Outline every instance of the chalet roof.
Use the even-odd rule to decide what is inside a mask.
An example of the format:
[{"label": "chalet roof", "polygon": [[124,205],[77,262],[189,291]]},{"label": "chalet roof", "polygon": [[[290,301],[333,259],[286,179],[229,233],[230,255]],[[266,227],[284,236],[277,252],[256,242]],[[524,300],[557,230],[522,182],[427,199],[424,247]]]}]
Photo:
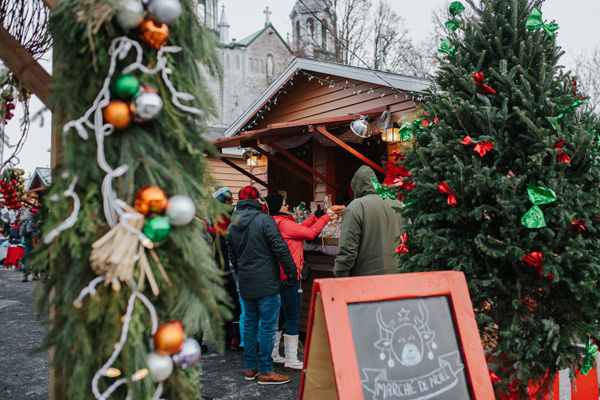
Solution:
[{"label": "chalet roof", "polygon": [[265,105],[271,99],[277,94],[282,87],[300,71],[322,74],[356,80],[380,86],[393,87],[402,91],[417,93],[421,92],[429,86],[429,82],[425,79],[393,73],[381,71],[373,71],[366,68],[351,66],[337,63],[304,58],[295,58],[288,67],[253,103],[225,132],[224,136],[229,137],[239,135],[240,131]]},{"label": "chalet roof", "polygon": [[45,188],[49,186],[52,182],[51,174],[52,172],[51,168],[43,168],[37,167],[35,170],[30,182],[25,186],[26,190],[30,190],[42,187]]}]

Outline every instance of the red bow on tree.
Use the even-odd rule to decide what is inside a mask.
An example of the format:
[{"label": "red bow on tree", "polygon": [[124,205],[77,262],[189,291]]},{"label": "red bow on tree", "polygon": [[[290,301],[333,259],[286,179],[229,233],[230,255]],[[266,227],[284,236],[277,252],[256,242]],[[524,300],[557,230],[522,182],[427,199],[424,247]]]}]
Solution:
[{"label": "red bow on tree", "polygon": [[394,150],[393,149],[392,154],[394,161],[402,162],[403,161],[407,158],[401,155],[401,152]]},{"label": "red bow on tree", "polygon": [[447,204],[453,207],[455,207],[457,203],[457,200],[455,195],[454,195],[449,187],[445,181],[444,181],[438,185],[438,191],[444,194],[449,194],[447,201]]},{"label": "red bow on tree", "polygon": [[[538,269],[538,272],[539,278],[542,278],[543,272],[542,264],[543,262],[542,253],[540,252],[533,252],[524,256],[523,260],[531,265],[532,265]],[[546,275],[549,279],[553,280],[556,278],[550,273]]]},{"label": "red bow on tree", "polygon": [[[430,120],[424,119],[421,125],[421,127],[427,127],[431,122]],[[438,118],[436,116],[433,120],[433,124],[438,124],[439,122]]]},{"label": "red bow on tree", "polygon": [[580,221],[572,222],[573,227],[569,230],[571,231],[581,233],[581,232],[586,230],[585,226],[584,226],[586,222],[585,220],[578,220]]},{"label": "red bow on tree", "polygon": [[481,86],[479,92],[480,94],[489,95],[495,94],[496,92],[494,89],[484,83],[484,74],[481,72],[479,72],[473,76],[473,79],[476,84]]},{"label": "red bow on tree", "polygon": [[478,153],[481,157],[485,155],[485,154],[493,149],[493,144],[491,141],[487,142],[478,142],[474,139],[469,136],[467,136],[461,141],[461,145],[462,144],[470,146],[474,146],[474,151]]},{"label": "red bow on tree", "polygon": [[401,242],[401,244],[397,247],[396,252],[398,254],[408,253],[409,251],[406,246],[405,243],[407,240],[407,233],[405,233],[400,236]]},{"label": "red bow on tree", "polygon": [[557,150],[560,150],[561,149],[563,144],[564,144],[564,140],[560,140],[562,141],[557,142],[554,144],[554,148]]},{"label": "red bow on tree", "polygon": [[571,159],[570,158],[567,154],[567,153],[563,151],[558,156],[558,162],[561,162],[570,163]]},{"label": "red bow on tree", "polygon": [[394,185],[403,189],[404,190],[411,190],[415,188],[415,185],[413,181],[409,181],[403,182],[401,178],[396,178],[393,183]]}]

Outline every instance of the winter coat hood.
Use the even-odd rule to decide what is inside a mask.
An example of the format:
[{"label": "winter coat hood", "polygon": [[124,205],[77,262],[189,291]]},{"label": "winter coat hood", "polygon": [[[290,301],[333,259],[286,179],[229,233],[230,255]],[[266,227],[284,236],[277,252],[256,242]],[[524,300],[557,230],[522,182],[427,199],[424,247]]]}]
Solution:
[{"label": "winter coat hood", "polygon": [[246,228],[252,221],[255,217],[263,212],[262,207],[258,201],[254,200],[238,200],[236,211],[232,214],[232,218],[231,222],[236,226],[236,229],[242,230]]},{"label": "winter coat hood", "polygon": [[357,171],[351,181],[351,188],[354,193],[354,198],[358,198],[363,197],[370,194],[376,194],[371,178],[376,176],[372,168],[365,166],[361,166]]}]

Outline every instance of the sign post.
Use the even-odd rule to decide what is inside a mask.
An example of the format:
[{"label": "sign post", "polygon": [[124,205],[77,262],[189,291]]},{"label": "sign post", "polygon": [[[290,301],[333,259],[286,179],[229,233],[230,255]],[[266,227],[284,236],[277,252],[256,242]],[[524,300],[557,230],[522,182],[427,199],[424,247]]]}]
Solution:
[{"label": "sign post", "polygon": [[424,400],[429,399],[494,399],[494,394],[480,339],[464,274],[453,271],[434,272],[316,280],[313,290],[299,398],[304,399]]}]

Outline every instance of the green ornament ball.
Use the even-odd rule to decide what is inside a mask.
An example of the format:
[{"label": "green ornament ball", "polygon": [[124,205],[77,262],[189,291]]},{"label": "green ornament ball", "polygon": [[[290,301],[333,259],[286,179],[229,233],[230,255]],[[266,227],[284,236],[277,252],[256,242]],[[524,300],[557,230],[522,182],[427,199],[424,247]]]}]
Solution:
[{"label": "green ornament ball", "polygon": [[126,99],[130,98],[137,94],[139,90],[140,84],[139,80],[135,77],[130,75],[124,75],[114,80],[111,87],[113,94],[121,98]]},{"label": "green ornament ball", "polygon": [[167,238],[170,230],[170,225],[168,219],[164,217],[160,216],[156,216],[146,222],[143,229],[143,233],[153,242],[161,242]]}]

